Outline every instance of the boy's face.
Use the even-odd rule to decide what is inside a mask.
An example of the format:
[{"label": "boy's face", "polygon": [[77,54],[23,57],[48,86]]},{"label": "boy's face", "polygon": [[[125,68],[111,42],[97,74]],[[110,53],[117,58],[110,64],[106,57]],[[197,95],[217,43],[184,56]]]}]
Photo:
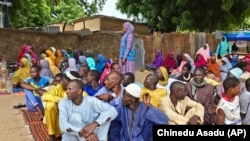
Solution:
[{"label": "boy's face", "polygon": [[231,92],[233,96],[235,96],[239,95],[240,91],[240,84],[239,84],[235,87],[230,89],[230,94]]}]

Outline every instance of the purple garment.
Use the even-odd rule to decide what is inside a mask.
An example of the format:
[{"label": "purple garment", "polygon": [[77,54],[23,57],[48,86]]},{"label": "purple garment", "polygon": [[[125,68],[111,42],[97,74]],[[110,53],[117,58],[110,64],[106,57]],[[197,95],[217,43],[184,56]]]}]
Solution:
[{"label": "purple garment", "polygon": [[156,55],[153,62],[152,62],[151,66],[156,69],[161,66],[161,64],[163,60],[162,54],[160,50],[157,50]]},{"label": "purple garment", "polygon": [[130,72],[134,74],[135,74],[135,61],[128,61],[128,60],[123,64],[122,65],[121,61],[120,59],[119,64],[121,68],[121,74],[126,74],[124,73]]},{"label": "purple garment", "polygon": [[[122,25],[126,28],[126,32],[122,37],[121,42],[121,44],[125,37],[126,38],[127,38],[126,48],[123,54],[123,57],[121,58],[127,58],[127,57],[129,53],[130,52],[131,52],[133,46],[134,40],[134,27],[130,22],[126,22]],[[134,74],[135,74],[135,61],[129,60],[125,60],[127,61],[123,64],[121,63],[121,59],[119,59],[119,64],[121,68],[121,74],[126,74],[124,73],[130,72]]]},{"label": "purple garment", "polygon": [[126,49],[124,53],[123,58],[126,58],[133,45],[132,46],[134,39],[134,35],[133,37],[134,31],[134,27],[130,22],[126,22],[123,24],[126,29],[126,32],[123,36],[121,40],[122,40],[122,39],[127,37],[127,44]]}]

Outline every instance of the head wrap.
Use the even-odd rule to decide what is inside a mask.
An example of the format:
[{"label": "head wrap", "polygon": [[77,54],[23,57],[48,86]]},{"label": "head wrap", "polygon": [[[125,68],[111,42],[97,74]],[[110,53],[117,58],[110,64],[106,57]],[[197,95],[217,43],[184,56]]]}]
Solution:
[{"label": "head wrap", "polygon": [[54,47],[50,47],[50,48],[52,51],[54,55],[56,52],[56,48]]},{"label": "head wrap", "polygon": [[235,77],[239,79],[240,77],[243,73],[243,71],[239,68],[234,68],[230,70],[230,73],[235,76]]},{"label": "head wrap", "polygon": [[134,83],[129,84],[126,88],[125,86],[125,89],[130,95],[131,95],[137,98],[140,98],[141,93],[141,89],[140,86]]},{"label": "head wrap", "polygon": [[159,84],[163,86],[167,84],[168,82],[168,73],[166,68],[161,66],[159,68],[161,72],[164,79],[165,80],[159,80]]},{"label": "head wrap", "polygon": [[64,79],[65,77],[67,81],[68,79],[68,81],[78,79],[76,80],[81,80],[77,72],[75,71],[66,71],[68,72],[64,73]]}]

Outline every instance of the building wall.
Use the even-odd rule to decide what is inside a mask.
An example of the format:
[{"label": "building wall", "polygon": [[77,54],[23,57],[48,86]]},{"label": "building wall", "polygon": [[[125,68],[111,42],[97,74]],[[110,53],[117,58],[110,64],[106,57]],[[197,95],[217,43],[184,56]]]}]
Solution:
[{"label": "building wall", "polygon": [[[57,24],[52,24],[47,26],[58,26],[60,28],[60,32],[63,32],[63,23],[55,23]],[[65,28],[65,31],[70,31],[74,30],[74,26],[72,25],[67,24]]]},{"label": "building wall", "polygon": [[[121,31],[122,29],[123,23],[127,21],[125,20],[113,19],[105,18],[101,18],[101,31]],[[135,33],[141,35],[148,35],[149,33],[149,27],[145,25],[142,24],[132,23],[133,24],[135,29]]]},{"label": "building wall", "polygon": [[74,23],[74,30],[78,30],[87,29],[85,28],[91,29],[89,30],[93,32],[96,31],[100,31],[100,20],[101,22],[100,18],[92,18],[94,19],[89,19],[81,21]]}]

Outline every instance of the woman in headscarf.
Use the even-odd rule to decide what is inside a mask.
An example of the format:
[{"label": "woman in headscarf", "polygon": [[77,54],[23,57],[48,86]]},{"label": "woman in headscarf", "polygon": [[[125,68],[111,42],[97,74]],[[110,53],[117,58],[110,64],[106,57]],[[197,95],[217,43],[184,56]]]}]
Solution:
[{"label": "woman in headscarf", "polygon": [[33,65],[32,62],[30,54],[26,53],[25,53],[23,57],[27,58],[28,61],[31,67]]},{"label": "woman in headscarf", "polygon": [[73,50],[72,48],[67,48],[66,52],[67,50],[67,57],[70,58],[74,57]]},{"label": "woman in headscarf", "polygon": [[197,55],[197,54],[201,54],[204,58],[204,59],[207,63],[207,60],[210,56],[210,48],[208,44],[206,43],[202,46],[204,47],[199,48],[199,49],[196,53],[196,57]]},{"label": "woman in headscarf", "polygon": [[55,66],[55,65],[52,61],[50,57],[46,57],[45,60],[48,61],[50,70],[51,70],[53,74],[53,79],[58,73],[62,73],[61,72],[57,66]]},{"label": "woman in headscarf", "polygon": [[73,58],[69,58],[68,61],[68,66],[64,72],[65,73],[69,71],[78,71],[76,67],[76,60]]},{"label": "woman in headscarf", "polygon": [[23,57],[22,57],[20,61],[20,63],[19,67],[14,73],[12,79],[14,89],[14,93],[15,92],[21,91],[20,82],[24,81],[26,78],[30,76],[30,65],[27,58]]},{"label": "woman in headscarf", "polygon": [[106,64],[105,58],[103,54],[99,53],[97,56],[96,63],[96,68],[101,75],[103,71]]},{"label": "woman in headscarf", "polygon": [[236,54],[234,54],[231,62],[232,67],[234,67],[238,64],[237,63],[239,56]]},{"label": "woman in headscarf", "polygon": [[38,61],[39,63],[39,58],[37,54],[34,52],[33,47],[28,45],[27,47],[26,45],[25,52],[29,54],[30,54],[31,58],[31,61],[33,65],[35,64],[39,64]]},{"label": "woman in headscarf", "polygon": [[168,94],[170,94],[170,87],[173,82],[178,81],[179,81],[179,80],[171,78],[168,77],[168,73],[166,68],[161,66],[155,71],[155,72],[159,80],[159,81],[156,87],[158,88],[162,88],[166,89]]},{"label": "woman in headscarf", "polygon": [[54,78],[53,75],[52,71],[50,70],[48,61],[44,59],[41,59],[40,62],[41,69],[40,74],[40,76],[46,76],[52,78]]},{"label": "woman in headscarf", "polygon": [[123,22],[123,26],[122,30],[124,34],[123,35],[121,39],[120,46],[119,60],[119,64],[121,68],[121,74],[126,74],[124,73],[130,72],[134,74],[135,74],[135,61],[136,57],[135,44],[134,30],[134,26],[129,22],[125,22],[124,24]]},{"label": "woman in headscarf", "polygon": [[87,64],[86,57],[87,56],[81,55],[79,57],[79,61],[76,65],[77,70],[79,70],[80,66],[82,65],[86,65]]},{"label": "woman in headscarf", "polygon": [[195,67],[203,66],[207,64],[206,60],[204,59],[203,55],[199,54],[196,54],[195,61]]},{"label": "woman in headscarf", "polygon": [[226,37],[224,36],[222,36],[222,38],[220,42],[219,42],[217,46],[216,53],[218,57],[222,57],[227,54],[231,54],[232,52],[232,47],[230,43],[228,42]]},{"label": "woman in headscarf", "polygon": [[46,52],[47,56],[50,58],[54,65],[55,65],[56,58],[53,53],[50,49],[47,49]]},{"label": "woman in headscarf", "polygon": [[226,79],[228,72],[232,67],[232,66],[227,57],[223,57],[221,61],[223,63],[220,65],[221,79],[223,81]]},{"label": "woman in headscarf", "polygon": [[217,82],[221,81],[221,79],[220,66],[217,61],[217,55],[214,53],[213,53],[208,60],[207,64],[207,68],[208,74],[206,75],[212,75],[213,73],[214,77],[208,77],[211,78],[215,78],[213,79],[217,81]]},{"label": "woman in headscarf", "polygon": [[25,49],[27,45],[25,43],[21,48],[21,50],[18,56],[18,60],[17,60],[19,63],[25,53]]},{"label": "woman in headscarf", "polygon": [[181,71],[182,71],[184,65],[189,62],[189,58],[191,58],[189,54],[185,53],[182,55],[182,60],[180,66],[179,64],[178,68],[174,69],[171,73],[171,77],[172,76],[176,78],[180,75],[181,75]]},{"label": "woman in headscarf", "polygon": [[152,63],[146,66],[147,69],[151,70],[155,70],[159,67],[160,67],[163,60],[162,53],[160,50],[156,50],[155,55],[155,57]]},{"label": "woman in headscarf", "polygon": [[162,62],[161,66],[163,66],[168,70],[168,74],[169,73],[173,72],[171,71],[177,68],[177,61],[174,56],[174,53],[173,52],[169,52],[166,56],[164,61]]},{"label": "woman in headscarf", "polygon": [[87,58],[86,59],[88,65],[91,71],[92,70],[96,70],[96,64],[94,58],[94,56],[92,50],[87,50],[86,55]]},{"label": "woman in headscarf", "polygon": [[61,62],[65,59],[64,58],[62,51],[58,49],[57,51],[56,49],[55,58],[56,56],[55,60],[55,64],[57,67],[60,63]]},{"label": "woman in headscarf", "polygon": [[79,60],[79,56],[83,55],[83,52],[81,50],[75,49],[73,53],[74,57],[75,61],[76,59],[76,64],[78,64]]}]

